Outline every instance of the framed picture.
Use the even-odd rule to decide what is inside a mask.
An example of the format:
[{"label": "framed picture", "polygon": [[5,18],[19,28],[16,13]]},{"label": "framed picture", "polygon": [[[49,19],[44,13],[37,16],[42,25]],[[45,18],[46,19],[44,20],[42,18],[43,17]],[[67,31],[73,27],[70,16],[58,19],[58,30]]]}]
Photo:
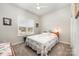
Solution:
[{"label": "framed picture", "polygon": [[39,25],[40,24],[36,23],[36,27],[39,27]]},{"label": "framed picture", "polygon": [[10,18],[3,17],[3,25],[12,25],[12,19]]}]

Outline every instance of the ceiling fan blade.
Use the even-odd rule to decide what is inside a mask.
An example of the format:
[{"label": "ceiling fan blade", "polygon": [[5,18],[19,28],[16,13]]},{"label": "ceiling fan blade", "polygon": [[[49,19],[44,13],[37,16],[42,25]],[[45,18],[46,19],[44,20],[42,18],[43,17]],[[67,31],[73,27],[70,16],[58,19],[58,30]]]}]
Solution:
[{"label": "ceiling fan blade", "polygon": [[49,7],[47,6],[43,6],[38,3],[36,5],[39,7]]},{"label": "ceiling fan blade", "polygon": [[36,3],[37,6],[39,6],[39,3]]},{"label": "ceiling fan blade", "polygon": [[42,7],[49,7],[47,6],[39,6]]}]

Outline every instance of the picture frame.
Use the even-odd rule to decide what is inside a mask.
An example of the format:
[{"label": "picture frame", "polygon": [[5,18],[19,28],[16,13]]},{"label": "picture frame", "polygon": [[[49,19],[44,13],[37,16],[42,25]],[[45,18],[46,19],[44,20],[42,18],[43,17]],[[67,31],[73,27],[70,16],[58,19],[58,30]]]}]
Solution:
[{"label": "picture frame", "polygon": [[7,25],[11,26],[12,24],[12,19],[11,18],[3,17],[3,25]]},{"label": "picture frame", "polygon": [[38,25],[40,24],[36,23],[36,28],[40,26]]}]

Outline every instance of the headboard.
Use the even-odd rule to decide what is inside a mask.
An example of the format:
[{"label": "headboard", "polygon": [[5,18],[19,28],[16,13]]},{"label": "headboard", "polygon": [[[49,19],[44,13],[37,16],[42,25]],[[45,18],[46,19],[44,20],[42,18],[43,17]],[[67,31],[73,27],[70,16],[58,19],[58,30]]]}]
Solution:
[{"label": "headboard", "polygon": [[51,32],[57,35],[59,39],[59,32]]}]

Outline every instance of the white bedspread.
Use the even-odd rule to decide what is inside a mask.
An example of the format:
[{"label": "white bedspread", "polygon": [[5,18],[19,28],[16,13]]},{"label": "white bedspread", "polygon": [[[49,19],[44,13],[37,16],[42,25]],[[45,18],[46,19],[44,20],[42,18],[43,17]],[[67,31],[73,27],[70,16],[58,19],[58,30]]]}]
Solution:
[{"label": "white bedspread", "polygon": [[56,34],[50,33],[44,33],[40,34],[31,36],[28,36],[28,38],[26,40],[27,45],[31,47],[33,49],[37,51],[37,54],[46,55],[47,55],[48,51],[51,50],[52,47],[58,42],[58,38]]}]

